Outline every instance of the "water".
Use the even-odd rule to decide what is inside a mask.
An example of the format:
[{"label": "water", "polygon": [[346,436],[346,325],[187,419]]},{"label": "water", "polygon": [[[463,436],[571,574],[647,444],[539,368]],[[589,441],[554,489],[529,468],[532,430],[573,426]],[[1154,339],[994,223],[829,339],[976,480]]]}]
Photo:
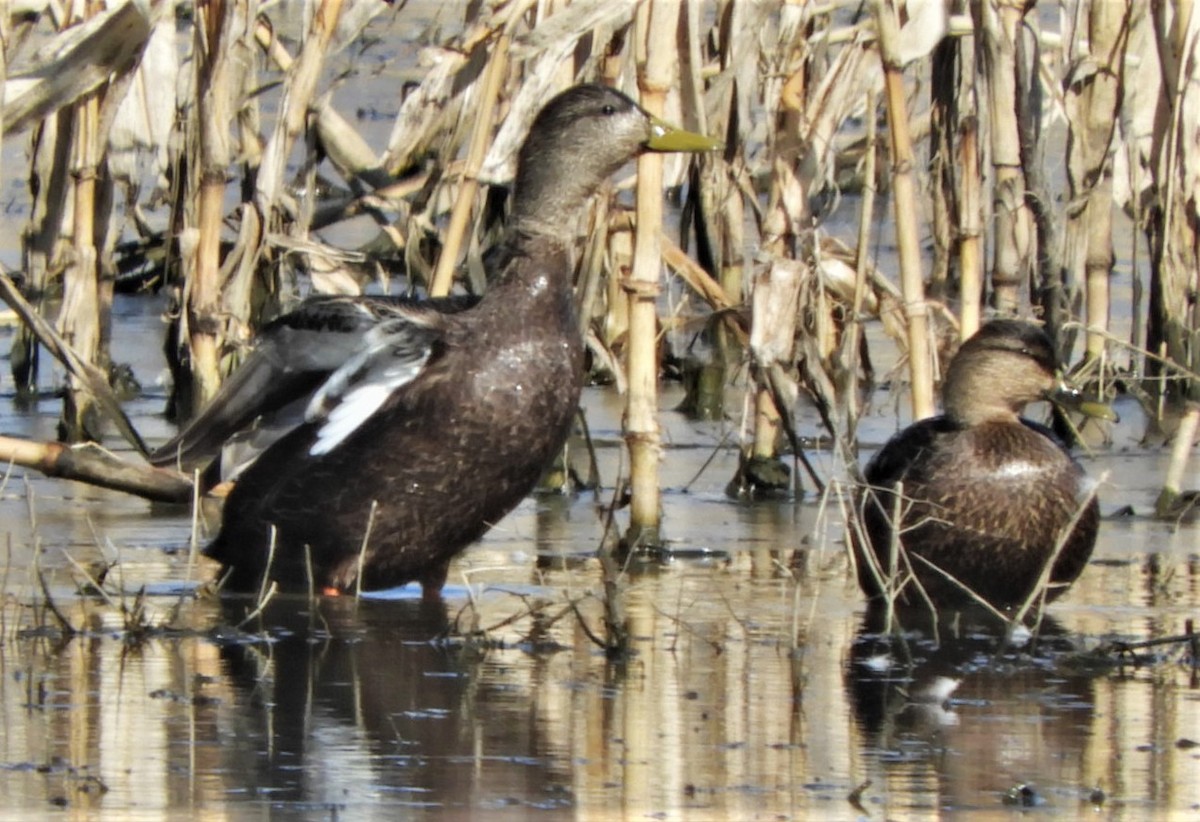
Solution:
[{"label": "water", "polygon": [[[1045,813],[1122,818],[1188,813],[1200,805],[1196,676],[1176,644],[1120,657],[1088,653],[1104,642],[1174,635],[1197,610],[1196,529],[1129,517],[1106,520],[1092,564],[1070,593],[1054,604],[1037,643],[1004,652],[994,631],[961,624],[956,640],[945,626],[940,647],[914,634],[907,649],[881,646],[848,571],[836,513],[815,501],[736,503],[723,496],[737,456],[723,448],[702,472],[729,423],[694,423],[665,409],[665,524],[676,559],[639,568],[628,579],[627,603],[635,653],[625,662],[610,662],[588,634],[603,635],[597,550],[619,462],[619,397],[589,388],[585,398],[606,485],[598,495],[530,499],[455,563],[443,605],[431,606],[410,589],[371,599],[278,600],[238,629],[246,604],[192,598],[193,583],[212,574],[207,561],[188,558],[193,524],[187,511],[15,470],[0,495],[7,557],[0,666],[0,787],[6,818],[85,810],[101,819],[176,812],[340,818],[494,815],[504,818],[901,818],[956,811],[1016,814],[1022,801]],[[1099,495],[1105,512],[1127,503],[1148,511],[1167,455],[1137,446],[1138,414],[1125,405],[1112,446],[1082,459],[1092,475],[1111,472]],[[7,393],[0,425],[27,435],[48,435],[57,409],[53,400],[16,412]],[[121,298],[125,333],[143,340],[159,323],[153,299]],[[79,596],[70,581],[84,579],[70,560],[92,570],[107,559],[112,602]],[[141,431],[165,437],[159,389],[130,406]],[[34,548],[53,598],[78,635],[68,638],[40,602]],[[152,384],[157,353],[127,342],[136,371]],[[896,424],[890,416],[872,416],[863,438],[877,444]],[[141,585],[153,585],[142,617],[131,617]]]},{"label": "water", "polygon": [[[663,398],[665,527],[673,558],[633,568],[625,581],[633,654],[610,661],[594,640],[604,635],[600,569],[595,558],[620,465],[620,398],[601,388],[584,394],[604,483],[598,494],[530,499],[454,563],[443,603],[431,606],[409,589],[367,599],[279,599],[245,622],[246,603],[193,597],[214,568],[188,550],[212,528],[202,515],[15,469],[0,488],[3,600],[0,616],[0,815],[7,819],[79,816],[119,820],[171,816],[338,818],[880,819],[964,814],[1132,819],[1193,815],[1200,806],[1198,678],[1179,643],[1114,654],[1106,645],[1179,635],[1198,610],[1197,528],[1131,516],[1105,520],[1093,560],[1076,586],[1052,607],[1036,641],[1005,649],[994,628],[969,622],[939,628],[939,643],[914,630],[905,645],[882,642],[849,573],[837,508],[814,500],[738,504],[722,493],[737,464],[730,422],[695,424],[672,410],[680,395],[670,387]],[[1139,445],[1143,423],[1134,405],[1124,402],[1112,442],[1081,458],[1092,476],[1107,476],[1099,494],[1104,512],[1152,510],[1167,452]],[[144,437],[156,443],[171,433],[162,417],[160,300],[120,297],[115,359],[132,363],[147,392],[128,408]],[[24,437],[53,439],[58,402],[51,397],[18,409],[6,377],[0,392],[0,431]],[[902,423],[882,395],[861,429],[866,455]],[[365,105],[359,123],[375,146],[385,142],[395,103]],[[395,99],[385,60],[359,77],[364,102]],[[78,593],[107,566],[108,600]],[[838,474],[829,455],[815,454],[824,476]],[[814,414],[801,411],[804,433],[818,433]],[[14,239],[23,212],[6,205]],[[46,608],[42,580],[59,614]]]}]

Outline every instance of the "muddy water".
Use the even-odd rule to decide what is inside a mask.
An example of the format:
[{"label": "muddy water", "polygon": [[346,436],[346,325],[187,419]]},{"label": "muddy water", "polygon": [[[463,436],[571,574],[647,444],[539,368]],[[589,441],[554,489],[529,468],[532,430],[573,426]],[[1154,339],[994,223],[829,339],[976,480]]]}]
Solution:
[{"label": "muddy water", "polygon": [[[885,643],[849,576],[836,506],[816,501],[735,503],[722,492],[736,465],[729,423],[693,423],[672,411],[679,393],[663,398],[665,510],[670,559],[632,569],[624,603],[634,638],[631,658],[613,663],[592,641],[604,632],[596,549],[606,532],[602,511],[620,471],[619,398],[593,388],[584,396],[605,483],[597,496],[531,498],[456,562],[443,604],[430,607],[408,589],[364,600],[274,601],[264,614],[243,623],[244,603],[196,599],[191,593],[213,570],[188,549],[207,532],[188,512],[14,469],[0,487],[0,728],[0,817],[40,819],[55,813],[93,818],[406,818],[410,817],[772,819],[911,818],[967,812],[1009,817],[1026,810],[1088,818],[1186,817],[1200,809],[1198,679],[1176,644],[1120,655],[1102,652],[1105,644],[1175,636],[1198,610],[1197,529],[1133,516],[1106,520],[1092,564],[1071,592],[1051,607],[1037,640],[1004,647],[995,627],[966,620],[932,633],[912,625],[905,644]],[[1167,454],[1138,445],[1143,425],[1135,407],[1125,405],[1110,444],[1082,456],[1109,514],[1126,505],[1149,511]],[[147,392],[129,408],[147,439],[163,439],[159,304],[146,298],[122,298],[115,357],[133,365]],[[0,431],[52,439],[59,404],[52,397],[17,407],[7,377],[0,377]],[[364,103],[359,124],[377,146],[387,138],[391,102],[375,118],[371,95],[394,99],[394,62],[379,61],[355,80]],[[863,427],[864,456],[898,426],[894,403],[883,395]],[[107,600],[78,594],[80,581],[107,566]],[[836,476],[834,460],[817,453],[818,469]],[[20,207],[5,212],[17,237]],[[5,169],[21,167],[8,142]]]}]

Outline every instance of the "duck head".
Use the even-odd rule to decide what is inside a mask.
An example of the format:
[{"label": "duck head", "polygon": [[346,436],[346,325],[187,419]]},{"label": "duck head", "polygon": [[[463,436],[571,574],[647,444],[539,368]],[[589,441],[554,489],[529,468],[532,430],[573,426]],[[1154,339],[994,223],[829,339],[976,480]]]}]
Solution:
[{"label": "duck head", "polygon": [[706,151],[719,147],[718,141],[674,128],[648,114],[630,98],[610,87],[588,84],[574,87],[554,97],[538,114],[520,151],[513,200],[514,223],[524,231],[543,234],[565,234],[574,232],[574,220],[603,181],[636,156],[646,151]]},{"label": "duck head", "polygon": [[1115,422],[1119,419],[1108,404],[1088,398],[1064,379],[1058,367],[1053,345],[1043,330],[1032,323],[1016,320],[993,320],[985,325],[962,345],[950,364],[943,385],[943,408],[946,415],[965,425],[972,425],[992,420],[1015,421],[1027,403],[1046,399],[1065,409],[1097,419]]},{"label": "duck head", "polygon": [[950,364],[943,385],[943,407],[946,415],[965,425],[972,425],[995,420],[1015,420],[1028,403],[1052,397],[1061,387],[1056,358],[1051,341],[1042,329],[1030,323],[1016,320],[994,320],[984,325],[962,345]]}]

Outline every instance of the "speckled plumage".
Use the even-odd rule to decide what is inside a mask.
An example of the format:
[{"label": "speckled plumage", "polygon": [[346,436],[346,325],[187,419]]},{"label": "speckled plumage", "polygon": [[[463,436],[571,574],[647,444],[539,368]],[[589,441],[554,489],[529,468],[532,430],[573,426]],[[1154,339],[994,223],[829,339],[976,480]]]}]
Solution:
[{"label": "speckled plumage", "polygon": [[[556,97],[539,113],[520,153],[509,231],[485,296],[477,305],[441,304],[434,307],[402,301],[325,299],[275,323],[259,363],[261,374],[241,381],[280,404],[316,390],[305,409],[303,421],[273,444],[243,473],[226,502],[221,530],[205,552],[223,564],[231,590],[257,590],[267,577],[286,590],[384,588],[418,579],[428,596],[441,589],[450,559],[500,520],[526,496],[567,439],[579,398],[584,345],[574,314],[571,277],[578,224],[590,197],[607,177],[643,150],[699,150],[710,147],[702,138],[663,130],[626,96],[601,86],[578,86]],[[210,417],[222,426],[253,416],[254,408],[222,392]],[[186,432],[173,442],[176,456],[190,452],[190,443],[212,444],[220,435]]]},{"label": "speckled plumage", "polygon": [[270,524],[277,525],[276,552],[270,576],[287,589],[307,586],[304,546],[309,545],[318,588],[353,589],[358,575],[359,549],[371,523],[362,584],[365,589],[393,586],[415,579],[434,591],[441,587],[449,559],[508,513],[528,493],[567,437],[579,397],[582,348],[568,289],[548,288],[536,293],[528,287],[529,275],[567,267],[566,248],[539,248],[518,271],[524,274],[497,286],[477,308],[458,314],[423,316],[420,329],[430,331],[434,351],[420,378],[408,384],[334,450],[315,459],[310,454],[320,424],[302,424],[273,446],[243,474],[226,503],[221,533],[206,552],[234,570],[228,584],[236,590],[258,587],[266,563]]},{"label": "speckled plumage", "polygon": [[[994,321],[965,343],[949,368],[943,393],[947,414],[914,423],[891,439],[869,462],[864,477],[870,490],[860,491],[856,498],[867,538],[883,568],[888,568],[897,498],[893,488],[902,483],[900,541],[909,555],[914,574],[935,604],[943,607],[969,603],[970,599],[960,588],[926,566],[923,557],[999,608],[1021,603],[1033,589],[1058,540],[1078,512],[1078,518],[1052,570],[1049,597],[1061,593],[1081,573],[1090,556],[1098,528],[1098,507],[1082,470],[1047,428],[1017,417],[1024,405],[1050,392],[1056,384],[1053,352],[1049,341],[1035,325],[1014,321]],[[881,593],[859,538],[854,538],[861,586],[870,597]],[[924,600],[910,583],[901,600],[913,604]]]}]

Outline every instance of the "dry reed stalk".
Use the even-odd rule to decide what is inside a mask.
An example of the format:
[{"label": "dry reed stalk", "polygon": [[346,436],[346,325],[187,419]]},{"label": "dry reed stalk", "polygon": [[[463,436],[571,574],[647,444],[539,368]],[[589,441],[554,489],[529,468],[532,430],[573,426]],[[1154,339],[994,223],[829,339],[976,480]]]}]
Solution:
[{"label": "dry reed stalk", "polygon": [[608,230],[609,208],[612,201],[608,191],[604,191],[597,199],[596,205],[593,212],[591,229],[588,233],[588,243],[583,255],[580,267],[579,279],[576,285],[576,312],[582,336],[586,342],[591,330],[604,279],[604,261],[605,251],[608,244]]},{"label": "dry reed stalk", "polygon": [[[773,258],[794,258],[801,244],[801,235],[811,228],[807,189],[798,169],[805,149],[802,132],[809,87],[812,55],[806,45],[811,11],[806,4],[788,1],[781,11],[777,79],[768,83],[764,93],[769,107],[774,110],[774,121],[770,186],[762,227],[761,248]],[[763,370],[773,365],[765,361],[756,371],[754,385],[753,437],[749,456],[752,463],[775,459],[781,441],[782,419]],[[794,313],[777,317],[784,325],[772,330],[777,338],[794,337],[796,318]],[[764,279],[756,276],[750,298],[753,305],[761,299],[755,292]]]},{"label": "dry reed stalk", "polygon": [[[4,130],[12,134],[41,119],[35,133],[31,186],[35,193],[30,227],[23,238],[27,291],[40,303],[48,287],[51,273],[67,264],[72,233],[63,223],[72,195],[74,103],[89,95],[100,94],[105,83],[117,84],[136,64],[150,31],[144,9],[129,1],[61,31],[52,42],[41,48],[25,74],[16,73],[5,82]],[[38,353],[34,332],[24,327],[13,342],[12,371],[20,390],[31,391],[36,388]],[[86,305],[90,287],[75,279],[67,299]],[[64,326],[72,335],[77,331],[87,349],[86,321],[77,329],[69,313],[62,315]],[[79,416],[64,409],[64,421]],[[95,264],[83,259],[84,269]]]},{"label": "dry reed stalk", "polygon": [[[99,101],[94,93],[75,105],[71,166],[73,202],[71,211],[73,222],[71,234],[73,251],[71,262],[64,273],[64,297],[58,320],[58,330],[64,340],[84,362],[97,364],[100,338],[99,274],[95,244],[95,201],[97,169],[99,153]],[[92,400],[85,385],[72,375],[67,381],[59,433],[66,440],[98,439],[99,433],[90,422]]]},{"label": "dry reed stalk", "polygon": [[9,305],[20,318],[34,339],[62,364],[72,378],[86,385],[98,407],[117,427],[122,436],[141,454],[147,454],[147,449],[109,386],[105,372],[80,357],[39,313],[35,307],[23,297],[13,281],[6,273],[0,270],[0,299]]},{"label": "dry reed stalk", "polygon": [[[0,0],[0,142],[5,135],[4,120],[5,102],[5,88],[8,76],[8,62],[7,57],[13,44],[13,37],[8,0]],[[0,179],[4,179],[2,166],[0,166]],[[0,628],[0,638],[4,631]],[[0,588],[0,593],[6,589]]]},{"label": "dry reed stalk", "polygon": [[1003,314],[1016,314],[1020,305],[1020,288],[1033,270],[1034,238],[1033,221],[1027,201],[1018,117],[1017,68],[1017,40],[1024,15],[1021,5],[997,0],[986,0],[972,6],[981,50],[991,142],[990,147],[993,172],[993,246],[992,291],[995,307]]},{"label": "dry reed stalk", "polygon": [[508,31],[534,4],[534,0],[515,0],[486,8],[472,4],[466,7],[483,17],[481,22],[468,21],[464,32],[450,42],[438,47],[424,50],[421,57],[430,65],[420,84],[405,96],[389,139],[388,147],[381,161],[382,166],[394,172],[410,168],[429,147],[438,130],[446,125],[447,117],[459,113],[453,99],[475,81],[477,52],[488,48],[500,32]]},{"label": "dry reed stalk", "polygon": [[711,165],[723,170],[722,184],[728,187],[723,200],[718,198],[716,213],[720,215],[721,246],[719,279],[726,293],[743,303],[747,296],[744,272],[746,265],[744,226],[747,207],[757,213],[757,200],[748,174],[746,136],[752,128],[751,102],[760,83],[767,81],[760,73],[762,62],[759,57],[760,37],[774,11],[766,3],[747,3],[742,0],[720,0],[717,13],[718,63],[721,71],[709,80],[706,98],[708,109],[716,113],[710,125],[711,133],[724,135],[725,149],[723,155],[711,155]]},{"label": "dry reed stalk", "polygon": [[879,35],[879,49],[883,67],[892,167],[892,182],[896,235],[908,339],[913,419],[921,419],[936,414],[927,302],[925,298],[918,225],[914,157],[904,93],[903,68],[898,59],[899,48],[896,10],[890,0],[877,0],[875,8]]},{"label": "dry reed stalk", "polygon": [[[274,130],[267,141],[257,179],[255,200],[272,229],[279,218],[278,213],[286,164],[292,148],[306,126],[309,111],[329,46],[341,14],[343,0],[320,0],[315,8],[299,53],[289,70],[285,82],[280,114]],[[301,225],[299,234],[306,233],[307,228]],[[248,35],[253,36],[257,26],[253,26]]]},{"label": "dry reed stalk", "polygon": [[[658,343],[657,299],[660,288],[661,264],[660,237],[663,209],[662,201],[663,157],[649,152],[637,159],[636,220],[633,264],[628,278],[623,283],[629,302],[629,334],[626,365],[628,390],[624,424],[626,441],[630,456],[630,525],[624,542],[630,547],[654,547],[660,543],[660,510],[659,467],[661,447],[657,415]],[[639,7],[635,24],[640,102],[652,116],[664,115],[667,95],[675,78],[674,52],[660,45],[674,40],[680,19],[679,4],[670,0],[649,0]]]},{"label": "dry reed stalk", "polygon": [[[776,437],[786,432],[794,445],[798,445],[790,416],[799,392],[795,380],[787,376],[795,359],[795,335],[801,288],[813,276],[805,262],[777,256],[771,266],[756,276],[751,297],[752,315],[749,345],[755,372],[755,437],[750,456],[750,464],[742,466],[743,483],[777,491],[787,490],[789,477],[765,470],[778,454],[778,443],[760,436],[761,432],[769,431]],[[802,457],[797,448],[796,458]],[[797,489],[802,489],[797,478]]]},{"label": "dry reed stalk", "polygon": [[[56,114],[48,117],[33,130],[30,181],[33,194],[29,225],[23,233],[23,266],[25,274],[25,291],[36,305],[41,306],[48,290],[52,272],[60,266],[68,244],[63,229],[67,201],[66,192],[68,184],[69,118]],[[19,391],[28,392],[36,391],[39,366],[39,347],[32,329],[24,324],[14,337],[11,358],[11,371]]]},{"label": "dry reed stalk", "polygon": [[496,110],[507,73],[510,37],[505,31],[496,38],[480,86],[476,91],[480,104],[476,111],[468,150],[456,199],[429,289],[430,296],[439,297],[449,294],[460,251],[479,189],[478,175],[484,161],[493,128]]},{"label": "dry reed stalk", "polygon": [[85,96],[101,89],[136,66],[150,32],[147,6],[135,0],[126,0],[103,12],[93,8],[81,23],[79,13],[74,15],[74,23],[60,32],[50,43],[40,44],[30,66],[13,73],[6,85],[3,129],[7,134],[15,133],[68,107]]},{"label": "dry reed stalk", "polygon": [[[1152,272],[1146,349],[1163,352],[1168,359],[1196,371],[1200,360],[1200,346],[1196,342],[1200,317],[1192,305],[1200,271],[1196,249],[1200,247],[1194,217],[1193,199],[1200,184],[1200,154],[1193,136],[1200,130],[1200,108],[1186,91],[1193,79],[1189,67],[1195,61],[1200,43],[1200,15],[1192,11],[1190,2],[1151,4],[1162,86],[1153,132],[1152,169],[1157,206],[1152,213],[1149,228],[1152,263]],[[1149,389],[1162,402],[1196,401],[1200,387],[1195,381],[1169,381],[1162,383],[1155,379],[1162,371],[1152,359],[1147,370],[1151,379]]]},{"label": "dry reed stalk", "polygon": [[[601,339],[605,345],[610,347],[629,334],[629,310],[630,302],[624,290],[624,285],[628,280],[633,257],[633,233],[631,228],[620,227],[614,230],[609,228],[607,251],[609,269],[613,274],[606,279],[606,310],[603,317]],[[610,226],[614,218],[610,217]]]},{"label": "dry reed stalk", "polygon": [[1200,427],[1200,405],[1189,404],[1174,435],[1170,460],[1163,486],[1156,500],[1155,508],[1157,517],[1163,518],[1170,515],[1182,491],[1183,481],[1189,456],[1196,440],[1197,431]]},{"label": "dry reed stalk", "polygon": [[1086,51],[1078,38],[1071,38],[1072,55],[1067,73],[1066,109],[1070,125],[1067,148],[1067,165],[1071,204],[1068,210],[1067,247],[1078,250],[1076,260],[1069,268],[1077,271],[1081,261],[1086,281],[1086,322],[1089,329],[1085,348],[1088,359],[1099,359],[1104,351],[1105,338],[1102,332],[1108,330],[1110,305],[1109,283],[1114,261],[1112,237],[1113,183],[1112,152],[1123,101],[1123,78],[1129,32],[1130,2],[1105,2],[1086,5],[1087,29]]},{"label": "dry reed stalk", "polygon": [[944,300],[951,290],[952,259],[956,237],[954,204],[956,169],[954,150],[959,93],[958,66],[960,43],[959,38],[943,38],[933,51],[930,78],[930,107],[929,190],[931,202],[931,228],[933,251],[929,284],[930,296]]},{"label": "dry reed stalk", "polygon": [[982,300],[984,280],[981,216],[982,212],[982,184],[979,165],[979,130],[977,117],[971,116],[963,119],[960,125],[958,145],[959,169],[959,235],[960,303],[959,324],[960,338],[966,340],[978,330],[982,317]]},{"label": "dry reed stalk", "polygon": [[[739,304],[706,270],[693,260],[667,235],[663,234],[660,238],[663,262],[682,279],[686,285],[715,312],[727,312]],[[730,325],[736,328],[736,324],[731,320]]]},{"label": "dry reed stalk", "polygon": [[[252,307],[255,302],[255,277],[264,257],[264,241],[277,243],[272,237],[303,242],[308,234],[313,208],[312,197],[303,200],[299,207],[285,194],[283,180],[288,159],[296,142],[306,129],[319,78],[343,9],[343,0],[322,0],[314,9],[297,56],[288,66],[280,106],[280,114],[260,156],[255,155],[253,150],[259,143],[257,124],[239,115],[240,144],[246,148],[244,161],[255,178],[254,207],[243,205],[238,238],[224,265],[222,275],[221,312],[223,316],[222,347],[248,343],[252,332]],[[249,48],[251,36],[261,41],[261,23],[256,22],[244,35],[243,48]],[[312,192],[315,167],[310,161],[307,165],[310,179],[305,189]]]},{"label": "dry reed stalk", "polygon": [[[330,161],[347,179],[359,179],[373,188],[378,188],[392,183],[392,178],[381,166],[375,153],[346,119],[339,114],[327,101],[316,101],[313,105],[314,125],[320,137],[320,143],[327,153]],[[265,20],[261,19],[255,25],[255,38],[271,62],[281,71],[286,73],[291,71],[296,61],[279,40]]]},{"label": "dry reed stalk", "polygon": [[185,328],[190,357],[190,407],[183,409],[188,415],[209,401],[219,387],[223,320],[221,308],[222,285],[220,247],[226,178],[235,154],[229,128],[238,121],[252,50],[253,27],[257,14],[256,0],[215,0],[197,7],[194,28],[193,51],[197,75],[194,132],[197,136],[196,155],[188,164],[194,170],[195,214],[191,230],[195,233],[195,256],[185,258]]},{"label": "dry reed stalk", "polygon": [[851,299],[849,321],[842,338],[841,367],[836,389],[839,400],[841,423],[836,433],[845,463],[858,467],[854,459],[857,425],[860,414],[859,401],[859,366],[865,334],[862,324],[864,304],[868,289],[870,236],[874,220],[874,211],[877,188],[877,96],[874,89],[869,89],[866,103],[866,148],[862,170],[863,185],[859,211],[859,225],[855,254],[854,292]]}]

